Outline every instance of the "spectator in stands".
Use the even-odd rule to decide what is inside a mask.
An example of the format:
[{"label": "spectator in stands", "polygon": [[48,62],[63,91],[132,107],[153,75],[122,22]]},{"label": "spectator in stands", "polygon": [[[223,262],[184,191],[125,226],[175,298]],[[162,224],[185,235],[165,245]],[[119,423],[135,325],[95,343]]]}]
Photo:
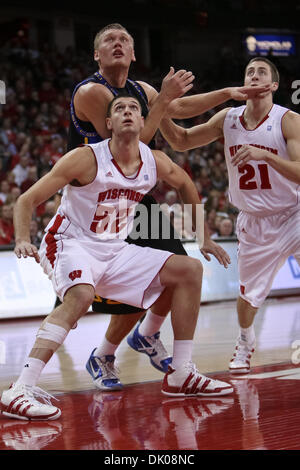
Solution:
[{"label": "spectator in stands", "polygon": [[37,167],[38,166],[31,166],[28,168],[27,177],[23,182],[21,185],[21,191],[22,193],[26,191],[28,189],[38,180]]},{"label": "spectator in stands", "polygon": [[217,228],[215,224],[216,214],[216,209],[214,208],[212,208],[206,211],[206,220],[210,235],[210,236],[215,238],[215,234],[216,236],[218,233]]},{"label": "spectator in stands", "polygon": [[30,233],[31,243],[35,245],[35,246],[39,248],[42,237],[42,235],[40,231],[39,230],[39,226],[37,220],[32,219],[30,223]]},{"label": "spectator in stands", "polygon": [[0,209],[1,210],[0,225],[0,245],[8,245],[14,242],[14,238],[13,215],[13,205],[9,204],[4,204]]},{"label": "spectator in stands", "polygon": [[12,171],[15,177],[15,182],[20,188],[22,184],[27,178],[28,176],[28,171],[29,159],[28,155],[23,155],[20,159],[20,161],[15,167]]},{"label": "spectator in stands", "polygon": [[7,198],[7,204],[14,204],[18,198],[21,194],[21,189],[17,186],[15,186],[10,189],[10,192]]},{"label": "spectator in stands", "polygon": [[10,192],[10,186],[7,180],[3,180],[0,184],[0,203],[1,205],[5,203]]},{"label": "spectator in stands", "polygon": [[222,192],[226,189],[227,185],[227,181],[226,174],[222,171],[220,167],[216,166],[215,165],[212,169],[211,174],[211,178],[212,188],[218,191]]},{"label": "spectator in stands", "polygon": [[52,218],[52,216],[50,216],[46,214],[47,215],[43,215],[40,220],[39,225],[38,237],[41,239],[43,238],[44,233],[45,229],[51,220]]},{"label": "spectator in stands", "polygon": [[52,218],[55,215],[56,211],[56,206],[54,200],[50,200],[46,202],[45,207],[45,211],[43,215],[48,216]]},{"label": "spectator in stands", "polygon": [[234,231],[234,227],[233,222],[231,218],[227,217],[227,218],[222,219],[219,225],[219,236],[222,237],[230,238],[235,237]]}]

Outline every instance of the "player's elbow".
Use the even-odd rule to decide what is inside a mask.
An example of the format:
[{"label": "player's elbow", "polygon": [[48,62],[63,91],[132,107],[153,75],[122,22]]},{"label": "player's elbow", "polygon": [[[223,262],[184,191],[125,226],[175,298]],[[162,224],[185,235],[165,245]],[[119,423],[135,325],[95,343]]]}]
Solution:
[{"label": "player's elbow", "polygon": [[175,151],[182,152],[186,151],[189,147],[188,145],[188,141],[186,132],[184,132],[178,136],[174,142],[174,146],[173,144],[172,146]]},{"label": "player's elbow", "polygon": [[169,105],[167,109],[167,115],[172,119],[181,119],[182,115],[182,111],[183,111],[181,103],[180,98],[176,98],[178,99],[174,99]]},{"label": "player's elbow", "polygon": [[21,211],[35,208],[38,204],[38,202],[35,202],[34,198],[32,196],[29,191],[26,191],[26,192],[20,195],[17,200],[15,206],[15,208],[21,210]]}]

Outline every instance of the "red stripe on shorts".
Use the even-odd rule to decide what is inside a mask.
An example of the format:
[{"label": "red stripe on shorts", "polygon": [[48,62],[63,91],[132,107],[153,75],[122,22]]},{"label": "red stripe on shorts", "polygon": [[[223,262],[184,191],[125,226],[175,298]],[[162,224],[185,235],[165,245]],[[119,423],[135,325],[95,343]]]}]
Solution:
[{"label": "red stripe on shorts", "polygon": [[49,230],[45,238],[46,246],[47,246],[46,251],[46,256],[49,261],[50,261],[52,268],[54,267],[54,262],[56,257],[57,247],[56,243],[55,236],[62,222],[65,217],[58,214],[55,219],[54,223],[52,226]]}]

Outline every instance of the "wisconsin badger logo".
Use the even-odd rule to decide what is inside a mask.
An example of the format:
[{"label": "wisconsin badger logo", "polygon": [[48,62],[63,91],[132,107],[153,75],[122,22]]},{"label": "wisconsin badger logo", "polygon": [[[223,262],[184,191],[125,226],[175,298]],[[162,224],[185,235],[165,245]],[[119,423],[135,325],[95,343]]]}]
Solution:
[{"label": "wisconsin badger logo", "polygon": [[82,274],[82,270],[75,270],[69,273],[69,277],[73,282],[76,278],[80,278]]}]

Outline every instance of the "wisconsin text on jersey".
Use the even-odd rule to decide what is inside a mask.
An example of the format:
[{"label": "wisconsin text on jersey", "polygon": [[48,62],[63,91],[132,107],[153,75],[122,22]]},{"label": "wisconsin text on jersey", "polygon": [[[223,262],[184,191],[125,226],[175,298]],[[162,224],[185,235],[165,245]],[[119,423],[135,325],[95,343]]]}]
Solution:
[{"label": "wisconsin text on jersey", "polygon": [[105,200],[125,198],[136,202],[140,202],[141,200],[144,196],[145,195],[137,191],[129,189],[116,188],[112,188],[107,190],[100,193],[99,192],[98,199],[98,203],[103,201]]},{"label": "wisconsin text on jersey", "polygon": [[[278,150],[273,148],[264,146],[262,145],[250,143],[249,145],[263,150],[266,150],[274,154],[278,155]],[[239,144],[240,145],[234,145],[229,147],[230,155],[233,157],[237,152],[243,145]]]}]

